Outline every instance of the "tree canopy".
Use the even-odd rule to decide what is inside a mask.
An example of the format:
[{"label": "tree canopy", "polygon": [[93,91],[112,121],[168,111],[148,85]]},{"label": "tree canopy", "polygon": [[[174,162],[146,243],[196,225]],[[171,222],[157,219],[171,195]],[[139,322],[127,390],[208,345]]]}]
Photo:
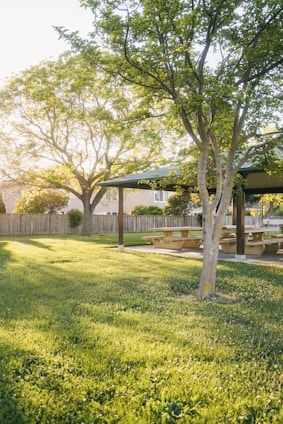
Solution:
[{"label": "tree canopy", "polygon": [[[283,34],[282,17],[283,9],[281,3],[276,0],[239,0],[235,1],[219,0],[177,0],[159,1],[143,0],[139,1],[85,0],[80,4],[91,9],[94,15],[93,32],[87,41],[79,39],[76,33],[70,33],[63,28],[59,29],[60,34],[71,42],[74,48],[81,50],[92,65],[106,70],[111,75],[117,75],[133,85],[142,87],[149,97],[162,100],[171,100],[172,108],[166,112],[179,118],[185,130],[198,149],[198,187],[203,205],[204,255],[199,291],[200,297],[209,297],[215,293],[216,270],[222,221],[230,203],[236,175],[242,165],[267,152],[270,159],[273,146],[283,141],[279,129],[266,133],[261,130],[269,124],[279,122],[282,103],[282,81],[283,61],[282,50]],[[215,195],[211,198],[208,188],[212,174],[215,182]]]},{"label": "tree canopy", "polygon": [[98,69],[94,69],[82,56],[68,53],[62,56],[56,61],[47,61],[24,71],[20,75],[11,78],[0,94],[0,117],[3,121],[1,148],[2,158],[7,165],[1,172],[9,179],[13,178],[29,186],[45,188],[59,188],[71,193],[82,201],[84,209],[83,234],[91,234],[91,216],[95,208],[105,193],[105,188],[98,187],[97,183],[104,180],[142,169],[150,164],[152,160],[162,160],[161,151],[161,136],[153,124],[154,118],[150,119],[151,102],[138,96],[136,91],[125,84],[117,77],[109,79],[109,75]]}]

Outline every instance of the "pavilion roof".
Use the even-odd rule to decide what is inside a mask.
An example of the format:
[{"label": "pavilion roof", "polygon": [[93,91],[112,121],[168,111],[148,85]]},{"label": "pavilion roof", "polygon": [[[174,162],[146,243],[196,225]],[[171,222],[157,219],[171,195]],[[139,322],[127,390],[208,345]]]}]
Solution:
[{"label": "pavilion roof", "polygon": [[[162,189],[168,191],[175,191],[178,184],[174,178],[174,176],[180,177],[181,173],[178,167],[174,166],[169,166],[167,167],[159,168],[140,173],[134,174],[128,176],[117,178],[99,183],[99,185],[108,187],[120,187],[138,189],[152,189],[152,182],[157,182],[165,179],[165,184],[162,185]],[[283,193],[283,170],[275,174],[271,174],[263,170],[259,169],[247,164],[241,168],[239,172],[245,179],[244,191],[248,194],[282,193]],[[194,178],[189,184],[180,184],[184,188],[193,188],[197,187],[197,182]]]}]

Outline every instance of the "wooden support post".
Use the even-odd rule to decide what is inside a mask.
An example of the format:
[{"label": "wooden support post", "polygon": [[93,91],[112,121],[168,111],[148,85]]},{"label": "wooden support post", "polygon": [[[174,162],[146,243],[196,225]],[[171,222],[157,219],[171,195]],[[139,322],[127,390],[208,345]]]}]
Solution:
[{"label": "wooden support post", "polygon": [[235,196],[233,197],[232,208],[232,225],[237,225],[237,196]]},{"label": "wooden support post", "polygon": [[244,260],[246,259],[245,252],[245,225],[244,204],[244,193],[241,189],[240,186],[236,196],[237,200],[237,206],[236,211],[237,209],[236,220],[236,234],[237,238],[236,247],[236,259],[240,260]]},{"label": "wooden support post", "polygon": [[123,187],[119,186],[119,201],[118,220],[118,248],[120,249],[124,249],[124,221],[123,216],[124,218],[123,199]]}]

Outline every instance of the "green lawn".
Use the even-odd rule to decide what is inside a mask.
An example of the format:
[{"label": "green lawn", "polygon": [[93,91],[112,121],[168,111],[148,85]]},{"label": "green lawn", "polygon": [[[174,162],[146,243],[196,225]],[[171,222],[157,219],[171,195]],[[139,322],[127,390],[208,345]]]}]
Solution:
[{"label": "green lawn", "polygon": [[[264,266],[225,262],[219,264],[218,281],[218,296],[214,302],[197,302],[193,296],[197,287],[201,266],[199,260],[162,255],[119,250],[112,247],[117,243],[116,236],[107,235],[89,238],[69,237],[40,237],[0,239],[0,333],[0,424],[90,424],[99,423],[148,424],[195,423],[222,424],[283,423],[283,337],[283,279],[282,267]],[[126,235],[126,243],[135,243],[140,241],[142,235]]]}]

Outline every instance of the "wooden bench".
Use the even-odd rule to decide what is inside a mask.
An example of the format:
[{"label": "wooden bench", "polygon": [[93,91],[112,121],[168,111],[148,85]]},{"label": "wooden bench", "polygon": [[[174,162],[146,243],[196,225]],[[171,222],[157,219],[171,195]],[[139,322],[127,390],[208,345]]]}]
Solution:
[{"label": "wooden bench", "polygon": [[201,236],[187,236],[189,237],[178,236],[166,237],[162,236],[145,236],[141,238],[144,240],[151,240],[153,243],[155,247],[160,248],[175,249],[179,250],[183,248],[200,247],[203,237]]},{"label": "wooden bench", "polygon": [[159,240],[163,239],[163,236],[143,236],[142,239],[145,240],[152,240],[159,239]]},{"label": "wooden bench", "polygon": [[[196,236],[180,237],[176,236],[177,239],[183,240],[183,248],[199,248],[203,240],[203,236]],[[172,237],[175,239],[175,236]]]},{"label": "wooden bench", "polygon": [[182,248],[199,248],[203,240],[203,236],[185,236],[187,237],[181,236],[174,236],[173,235],[172,240],[176,241],[175,240],[183,241],[183,245]]},{"label": "wooden bench", "polygon": [[[265,252],[270,253],[276,253],[280,247],[280,243],[283,243],[283,239],[277,238],[272,239],[266,239],[254,241],[248,239],[245,245],[245,253],[255,255],[261,255]],[[227,237],[229,238],[224,238],[220,240],[220,244],[222,249],[224,253],[236,253],[236,238],[232,237]]]},{"label": "wooden bench", "polygon": [[228,238],[224,238],[220,239],[220,244],[223,252],[226,253],[236,253],[236,238],[234,237],[226,237]]},{"label": "wooden bench", "polygon": [[151,240],[156,248],[159,248],[174,249],[178,250],[182,249],[184,241],[171,238],[169,239],[171,240],[165,240],[163,236],[145,236],[141,238],[145,240]]},{"label": "wooden bench", "polygon": [[173,236],[172,239],[181,240],[185,240],[183,241],[190,240],[203,240],[203,237],[201,236],[190,236],[186,237],[180,236]]},{"label": "wooden bench", "polygon": [[270,239],[257,241],[248,241],[247,245],[246,246],[246,250],[252,250],[253,252],[258,250],[261,251],[262,249],[261,247],[263,246],[263,252],[274,253],[276,253],[280,248],[280,243],[283,242],[283,239],[281,240],[278,238],[274,239]]},{"label": "wooden bench", "polygon": [[220,239],[220,244],[225,243],[232,243],[236,242],[236,237],[227,237],[229,238],[224,238]]}]

